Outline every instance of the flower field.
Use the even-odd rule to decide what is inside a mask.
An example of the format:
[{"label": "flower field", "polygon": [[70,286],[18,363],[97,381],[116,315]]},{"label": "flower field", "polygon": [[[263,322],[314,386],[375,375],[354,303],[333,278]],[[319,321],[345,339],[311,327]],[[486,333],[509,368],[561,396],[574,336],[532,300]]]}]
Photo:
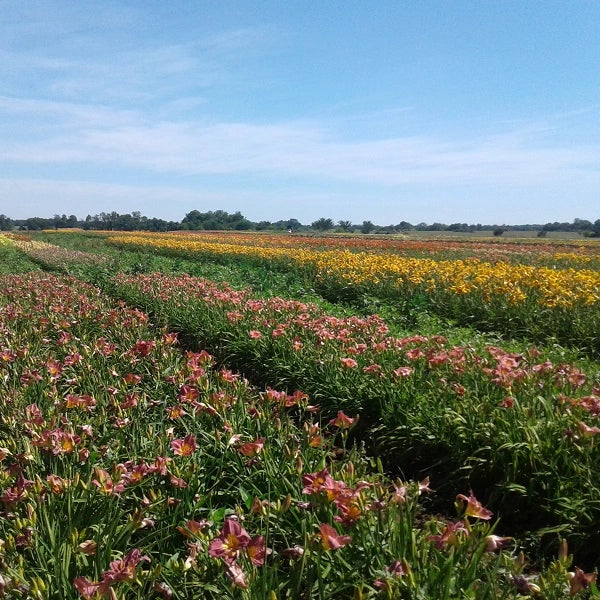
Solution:
[{"label": "flower field", "polygon": [[[600,371],[596,362],[573,362],[550,348],[450,341],[447,334],[393,333],[381,316],[334,315],[322,304],[255,292],[183,273],[162,273],[124,272],[127,250],[99,255],[37,241],[0,238],[0,251],[14,252],[55,274],[41,272],[0,276],[0,388],[5,399],[0,411],[0,597],[21,598],[454,598],[595,597],[596,546],[600,538]],[[60,273],[73,272],[100,287]],[[144,246],[159,254],[165,248]]]},{"label": "flower field", "polygon": [[[272,236],[267,236],[267,245],[260,245],[262,236],[245,236],[240,243],[226,243],[213,238],[206,240],[196,235],[125,234],[108,237],[107,242],[122,248],[131,248],[205,260],[247,261],[287,270],[300,270],[310,284],[327,298],[352,297],[368,294],[410,306],[415,302],[422,302],[433,312],[485,330],[493,330],[504,334],[526,336],[535,341],[546,341],[553,338],[562,343],[572,344],[594,355],[600,354],[600,271],[589,268],[526,265],[502,261],[488,262],[472,256],[464,259],[412,258],[389,252],[352,251],[348,249],[316,250],[302,246],[272,245]],[[256,242],[250,245],[248,237]]]}]

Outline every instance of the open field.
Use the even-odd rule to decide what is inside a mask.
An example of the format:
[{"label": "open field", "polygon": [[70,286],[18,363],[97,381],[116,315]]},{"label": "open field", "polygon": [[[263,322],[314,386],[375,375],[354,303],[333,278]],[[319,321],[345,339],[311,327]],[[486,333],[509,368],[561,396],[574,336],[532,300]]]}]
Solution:
[{"label": "open field", "polygon": [[600,277],[598,244],[424,241],[396,240],[387,249],[372,238],[322,238],[318,241],[246,234],[164,235],[49,233],[28,239],[0,238],[0,252],[17,275],[4,275],[0,284],[0,385],[5,396],[0,425],[1,486],[0,553],[8,598],[206,598],[564,598],[599,594],[593,582],[600,536],[600,380]]}]

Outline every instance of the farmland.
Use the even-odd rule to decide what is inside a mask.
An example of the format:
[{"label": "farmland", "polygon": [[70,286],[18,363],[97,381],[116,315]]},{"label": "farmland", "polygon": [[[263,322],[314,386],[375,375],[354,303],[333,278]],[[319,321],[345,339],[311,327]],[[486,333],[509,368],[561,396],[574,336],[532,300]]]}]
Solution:
[{"label": "farmland", "polygon": [[3,568],[0,591],[10,598],[498,598],[594,596],[600,521],[600,245],[591,241],[419,240],[200,233],[165,234],[48,232],[0,237],[3,268],[0,285],[0,384],[5,400],[1,408],[0,560]]}]

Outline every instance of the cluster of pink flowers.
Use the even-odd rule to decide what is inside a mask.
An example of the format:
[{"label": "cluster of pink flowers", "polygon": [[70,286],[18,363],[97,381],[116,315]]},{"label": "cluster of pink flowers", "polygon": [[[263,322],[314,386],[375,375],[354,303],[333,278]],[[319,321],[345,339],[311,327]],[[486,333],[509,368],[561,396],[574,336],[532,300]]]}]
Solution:
[{"label": "cluster of pink flowers", "polygon": [[232,518],[226,519],[218,536],[210,542],[208,552],[211,557],[221,559],[226,565],[226,574],[236,586],[243,588],[247,587],[246,577],[242,567],[238,562],[243,555],[254,565],[260,567],[264,565],[268,550],[265,545],[265,541],[262,535],[251,537],[238,521]]},{"label": "cluster of pink flowers", "polygon": [[98,597],[114,599],[117,597],[113,587],[116,583],[132,581],[135,577],[136,568],[140,562],[151,560],[148,556],[142,555],[141,551],[137,549],[133,549],[121,559],[112,561],[109,566],[109,569],[104,572],[100,581],[96,582],[91,581],[85,577],[77,577],[73,582],[75,587],[85,600],[91,600]]}]

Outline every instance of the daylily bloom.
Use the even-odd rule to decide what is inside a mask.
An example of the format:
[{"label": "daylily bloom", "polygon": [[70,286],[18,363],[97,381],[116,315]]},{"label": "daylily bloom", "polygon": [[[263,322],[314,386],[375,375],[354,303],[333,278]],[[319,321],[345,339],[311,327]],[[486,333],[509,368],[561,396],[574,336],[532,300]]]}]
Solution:
[{"label": "daylily bloom", "polygon": [[123,379],[127,384],[135,384],[139,383],[142,379],[142,376],[131,373],[127,373]]},{"label": "daylily bloom", "polygon": [[246,442],[241,445],[238,449],[240,453],[248,457],[252,457],[261,452],[264,446],[265,438],[258,438],[255,442]]},{"label": "daylily bloom", "polygon": [[437,549],[441,549],[447,545],[458,546],[459,542],[458,534],[464,533],[468,535],[468,530],[462,521],[458,521],[454,523],[447,523],[441,534],[428,536],[429,540],[434,542]]},{"label": "daylily bloom", "polygon": [[252,563],[256,566],[263,566],[265,562],[265,558],[268,551],[265,546],[265,542],[264,538],[261,534],[260,536],[256,536],[251,539],[250,542],[246,548],[246,552]]},{"label": "daylily bloom", "polygon": [[386,571],[390,574],[394,576],[398,577],[406,575],[410,572],[410,566],[404,558],[402,561],[396,560],[390,565],[386,567]]},{"label": "daylily bloom", "polygon": [[131,581],[134,577],[136,567],[140,562],[145,561],[150,562],[150,558],[146,555],[142,555],[140,549],[133,549],[126,555],[122,559],[113,561],[109,564],[109,568],[103,575],[103,582],[107,582],[111,583],[116,582]]},{"label": "daylily bloom", "polygon": [[589,426],[581,420],[578,424],[579,428],[582,433],[584,437],[592,437],[600,433],[600,427],[594,426]]},{"label": "daylily bloom", "polygon": [[78,577],[74,579],[73,584],[81,596],[86,600],[91,600],[98,596],[103,597],[107,597],[109,592],[109,583],[95,583],[84,577]]},{"label": "daylily bloom", "polygon": [[235,586],[245,589],[247,588],[247,584],[244,573],[241,567],[238,564],[234,563],[229,565],[226,571],[226,576],[232,581]]},{"label": "daylily bloom", "polygon": [[199,396],[199,391],[194,387],[186,384],[182,386],[178,395],[178,399],[183,402],[193,402],[197,400]]},{"label": "daylily bloom", "polygon": [[584,573],[580,568],[576,567],[574,572],[570,572],[568,573],[570,581],[570,594],[574,595],[580,591],[589,589],[590,584],[596,581],[596,573]]},{"label": "daylily bloom", "polygon": [[46,478],[52,492],[57,495],[63,493],[69,483],[69,479],[64,479],[60,477],[53,474],[49,474]]},{"label": "daylily bloom", "polygon": [[329,424],[337,427],[341,429],[345,429],[349,428],[354,424],[357,419],[350,417],[340,410],[337,414],[337,417],[329,421]]},{"label": "daylily bloom", "polygon": [[347,535],[339,535],[335,529],[328,524],[321,524],[319,527],[322,546],[327,551],[341,548],[351,541],[351,536]]},{"label": "daylily bloom", "polygon": [[493,514],[490,510],[486,508],[477,500],[472,491],[470,491],[469,498],[462,494],[457,495],[456,498],[462,500],[467,503],[465,511],[465,515],[474,517],[479,518],[483,520],[489,520]]},{"label": "daylily bloom", "polygon": [[156,342],[152,340],[148,341],[138,340],[135,345],[132,351],[139,356],[144,357],[148,356],[156,346]]},{"label": "daylily bloom", "polygon": [[304,487],[302,491],[303,494],[314,494],[320,492],[324,486],[334,481],[330,476],[327,467],[322,470],[312,474],[306,474],[302,476],[302,483]]},{"label": "daylily bloom", "polygon": [[125,487],[123,483],[115,484],[107,471],[98,467],[94,467],[94,471],[96,478],[92,480],[92,484],[96,485],[102,493],[109,495],[117,495],[124,491]]},{"label": "daylily bloom", "polygon": [[485,537],[484,539],[486,552],[494,552],[505,547],[514,538],[510,537],[501,537],[493,534]]},{"label": "daylily bloom", "polygon": [[411,375],[413,373],[414,369],[411,367],[406,366],[402,366],[400,367],[399,367],[393,371],[394,375],[398,377],[407,377]]},{"label": "daylily bloom", "polygon": [[292,560],[299,560],[303,556],[304,552],[304,548],[298,545],[288,548],[284,549],[281,554],[284,558],[288,558]]},{"label": "daylily bloom", "polygon": [[182,456],[190,456],[197,448],[197,444],[195,436],[189,433],[185,438],[181,439],[175,439],[171,441],[171,447],[175,455]]},{"label": "daylily bloom", "polygon": [[230,519],[226,519],[219,536],[211,541],[209,547],[209,555],[214,558],[221,558],[229,564],[233,564],[237,558],[242,549],[246,548],[250,543],[251,539],[248,534],[236,520]]},{"label": "daylily bloom", "polygon": [[356,360],[351,358],[345,357],[347,358],[342,358],[341,357],[340,362],[344,368],[348,368],[349,369],[357,367],[358,364]]},{"label": "daylily bloom", "polygon": [[419,495],[423,493],[431,493],[435,490],[432,490],[429,486],[430,482],[430,478],[428,475],[426,478],[419,483],[419,489],[418,491]]},{"label": "daylily bloom", "polygon": [[178,334],[176,333],[170,332],[163,335],[162,340],[165,345],[170,346],[177,343],[178,339]]},{"label": "daylily bloom", "polygon": [[90,539],[83,542],[78,545],[79,551],[86,555],[91,556],[95,555],[97,548],[97,543],[93,540]]}]

